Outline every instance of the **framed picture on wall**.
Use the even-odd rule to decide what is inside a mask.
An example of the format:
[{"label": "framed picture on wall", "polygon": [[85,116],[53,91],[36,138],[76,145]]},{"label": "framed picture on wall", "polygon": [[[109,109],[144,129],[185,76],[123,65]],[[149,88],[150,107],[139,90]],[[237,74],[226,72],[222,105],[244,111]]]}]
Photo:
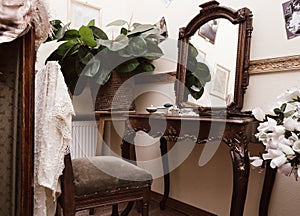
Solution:
[{"label": "framed picture on wall", "polygon": [[227,92],[228,88],[228,84],[230,71],[224,67],[216,63],[214,75],[212,80],[212,84],[210,94],[220,98],[222,99],[226,99]]},{"label": "framed picture on wall", "polygon": [[199,35],[213,44],[215,43],[215,40],[217,32],[218,24],[218,20],[214,19],[216,20],[211,20],[203,25],[204,26],[201,26],[198,32]]},{"label": "framed picture on wall", "polygon": [[288,1],[283,3],[282,5],[285,22],[285,27],[286,31],[287,39],[291,39],[295,37],[300,36],[300,0],[290,0]]},{"label": "framed picture on wall", "polygon": [[68,13],[69,21],[71,22],[70,26],[74,28],[78,28],[82,26],[83,25],[87,25],[90,21],[94,19],[95,21],[95,25],[98,27],[102,26],[101,25],[101,7],[97,6],[98,5],[93,5],[80,0],[69,0],[69,9]]}]

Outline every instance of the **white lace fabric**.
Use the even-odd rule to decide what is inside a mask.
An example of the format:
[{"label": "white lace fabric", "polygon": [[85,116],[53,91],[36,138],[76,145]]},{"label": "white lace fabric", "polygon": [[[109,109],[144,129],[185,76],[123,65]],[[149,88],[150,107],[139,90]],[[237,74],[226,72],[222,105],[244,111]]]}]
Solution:
[{"label": "white lace fabric", "polygon": [[57,62],[48,62],[44,67],[37,72],[35,79],[35,136],[34,175],[34,215],[38,216],[51,215],[55,215],[57,197],[60,195],[61,191],[59,178],[64,168],[64,157],[69,151],[72,137],[71,136],[71,121],[74,111],[71,99],[61,71],[60,66]]}]

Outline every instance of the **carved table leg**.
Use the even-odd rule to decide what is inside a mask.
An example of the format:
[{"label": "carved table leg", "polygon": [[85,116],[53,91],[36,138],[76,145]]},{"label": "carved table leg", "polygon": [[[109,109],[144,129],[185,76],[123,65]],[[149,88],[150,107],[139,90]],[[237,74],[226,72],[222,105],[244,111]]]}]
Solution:
[{"label": "carved table leg", "polygon": [[167,140],[163,137],[161,137],[160,140],[160,148],[161,152],[163,169],[164,175],[164,192],[162,200],[160,202],[160,209],[163,210],[166,208],[166,202],[168,198],[170,189],[170,178],[169,171],[168,158],[166,152],[167,154]]},{"label": "carved table leg", "polygon": [[121,149],[121,153],[122,157],[126,159],[135,161],[136,159],[134,143],[134,139],[136,135],[136,132],[132,131],[125,131],[125,133],[122,139]]},{"label": "carved table leg", "polygon": [[232,159],[233,171],[233,187],[231,207],[230,214],[232,216],[242,216],[243,214],[246,197],[247,191],[248,183],[250,168],[250,164],[248,154],[248,143],[247,139],[242,132],[238,132],[233,139],[228,139],[224,138],[225,143],[230,147],[230,151]]},{"label": "carved table leg", "polygon": [[269,161],[266,166],[265,176],[264,181],[262,192],[260,200],[259,212],[259,216],[266,216],[268,215],[268,211],[269,203],[273,187],[276,175],[277,169],[272,169],[270,166]]},{"label": "carved table leg", "polygon": [[[128,125],[126,125],[126,130],[124,135],[122,139],[121,150],[121,154],[124,159],[130,160],[132,160],[128,162],[136,161],[135,148],[133,142],[134,144],[134,139],[136,135],[137,134],[133,131],[129,131],[128,129]],[[134,202],[133,201],[129,201],[125,209],[122,211],[121,216],[128,215],[132,208],[134,204]],[[127,121],[126,123],[128,124]]]}]

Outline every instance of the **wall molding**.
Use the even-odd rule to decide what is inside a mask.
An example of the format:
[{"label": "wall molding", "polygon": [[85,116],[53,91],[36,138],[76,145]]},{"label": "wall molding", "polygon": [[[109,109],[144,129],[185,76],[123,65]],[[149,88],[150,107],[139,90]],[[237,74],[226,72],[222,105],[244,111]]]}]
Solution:
[{"label": "wall molding", "polygon": [[296,55],[292,56],[288,56],[273,58],[254,60],[250,61],[249,72],[249,74],[273,73],[276,72],[295,71],[300,71],[300,55]]}]

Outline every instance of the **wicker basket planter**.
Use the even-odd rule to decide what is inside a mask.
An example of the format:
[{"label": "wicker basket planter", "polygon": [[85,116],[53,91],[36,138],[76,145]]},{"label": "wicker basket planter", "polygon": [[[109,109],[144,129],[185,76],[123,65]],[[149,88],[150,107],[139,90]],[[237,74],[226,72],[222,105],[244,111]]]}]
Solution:
[{"label": "wicker basket planter", "polygon": [[95,82],[90,82],[91,92],[94,104],[94,109],[97,111],[121,110],[135,110],[134,97],[134,79],[129,79],[136,73],[120,73],[114,70],[111,75],[109,81],[105,85],[98,87],[100,86],[94,83]]}]

